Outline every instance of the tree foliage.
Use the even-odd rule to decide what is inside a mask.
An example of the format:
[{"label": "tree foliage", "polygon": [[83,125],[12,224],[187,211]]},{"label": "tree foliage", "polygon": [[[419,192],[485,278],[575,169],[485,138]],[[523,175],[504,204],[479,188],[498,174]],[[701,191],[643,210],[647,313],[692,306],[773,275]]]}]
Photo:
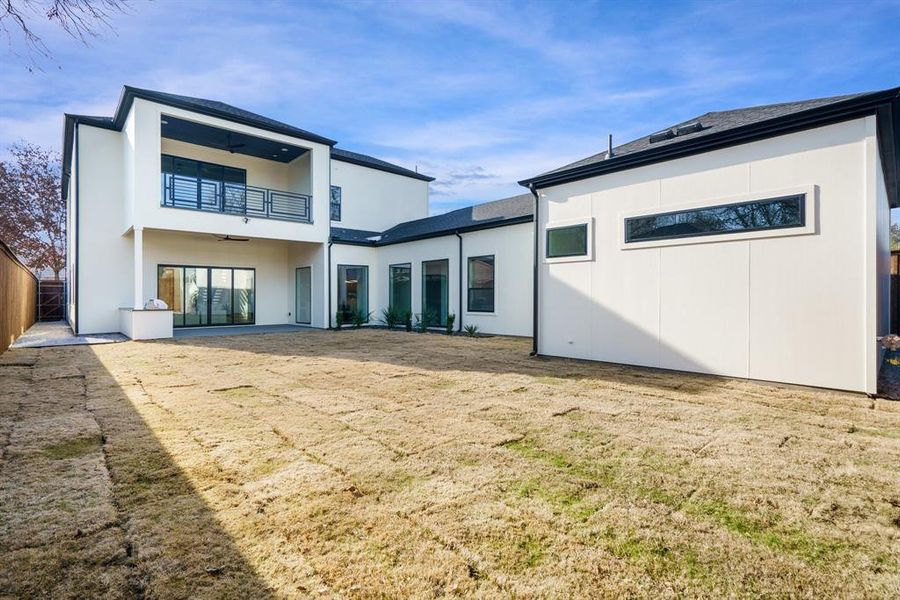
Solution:
[{"label": "tree foliage", "polygon": [[35,270],[51,269],[57,277],[65,266],[66,234],[66,208],[60,193],[61,160],[58,153],[30,143],[18,143],[9,148],[11,159],[0,162],[0,238],[16,252],[28,266]]},{"label": "tree foliage", "polygon": [[891,250],[900,250],[900,224],[896,223],[892,223],[890,227]]}]

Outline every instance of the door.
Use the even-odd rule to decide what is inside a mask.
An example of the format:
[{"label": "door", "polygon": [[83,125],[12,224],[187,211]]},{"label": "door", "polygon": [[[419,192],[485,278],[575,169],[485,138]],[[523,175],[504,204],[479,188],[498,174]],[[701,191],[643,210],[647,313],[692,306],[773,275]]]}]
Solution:
[{"label": "door", "polygon": [[300,324],[311,324],[311,300],[312,296],[311,289],[311,267],[306,267],[296,268],[295,315],[296,322]]}]

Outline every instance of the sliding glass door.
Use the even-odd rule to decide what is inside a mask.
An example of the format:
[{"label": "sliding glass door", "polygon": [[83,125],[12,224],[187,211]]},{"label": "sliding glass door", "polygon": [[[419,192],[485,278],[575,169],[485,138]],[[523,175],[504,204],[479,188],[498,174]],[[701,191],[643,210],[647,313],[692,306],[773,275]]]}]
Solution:
[{"label": "sliding glass door", "polygon": [[449,295],[449,259],[426,261],[422,263],[422,291],[423,319],[428,320],[428,326],[444,326],[448,315]]},{"label": "sliding glass door", "polygon": [[255,270],[225,267],[197,267],[162,265],[158,267],[158,297],[167,303],[173,311],[173,326],[178,327],[188,327],[214,325],[255,324]]}]

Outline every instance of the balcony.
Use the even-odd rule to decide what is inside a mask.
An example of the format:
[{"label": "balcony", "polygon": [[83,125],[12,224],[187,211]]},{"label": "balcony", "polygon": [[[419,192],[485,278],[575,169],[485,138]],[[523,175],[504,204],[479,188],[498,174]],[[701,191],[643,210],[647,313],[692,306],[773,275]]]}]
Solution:
[{"label": "balcony", "polygon": [[285,220],[312,224],[312,198],[308,195],[247,185],[238,181],[228,181],[229,175],[228,170],[220,177],[209,178],[204,171],[209,169],[207,163],[199,163],[197,175],[188,175],[170,172],[177,169],[165,170],[166,161],[163,160],[164,169],[161,175],[161,205],[165,207],[188,209],[251,217]]}]

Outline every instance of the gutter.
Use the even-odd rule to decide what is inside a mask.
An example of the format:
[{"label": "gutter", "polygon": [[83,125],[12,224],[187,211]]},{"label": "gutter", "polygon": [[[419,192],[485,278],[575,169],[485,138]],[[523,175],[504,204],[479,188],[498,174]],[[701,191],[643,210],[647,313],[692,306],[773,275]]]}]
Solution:
[{"label": "gutter", "polygon": [[458,332],[462,332],[463,324],[463,285],[462,287],[463,279],[463,239],[458,230],[455,234],[459,242],[458,281],[458,300],[459,304],[458,327]]},{"label": "gutter", "polygon": [[532,339],[533,341],[530,356],[538,356],[538,310],[539,296],[538,292],[539,288],[539,259],[538,255],[539,249],[539,196],[534,183],[527,186],[534,197],[534,237],[533,260],[533,309],[532,322],[533,332]]},{"label": "gutter", "polygon": [[[80,266],[79,268],[80,257],[80,154],[79,150],[80,146],[80,136],[78,130],[78,123],[74,122],[73,144],[74,142],[75,179],[76,183],[75,188],[74,208],[75,238],[73,246],[75,252],[75,256],[73,261],[75,290],[74,299],[75,303],[74,310],[75,323],[73,331],[76,336],[79,335],[80,321],[80,303],[79,299],[80,291]],[[67,278],[73,276],[67,272]]]}]

